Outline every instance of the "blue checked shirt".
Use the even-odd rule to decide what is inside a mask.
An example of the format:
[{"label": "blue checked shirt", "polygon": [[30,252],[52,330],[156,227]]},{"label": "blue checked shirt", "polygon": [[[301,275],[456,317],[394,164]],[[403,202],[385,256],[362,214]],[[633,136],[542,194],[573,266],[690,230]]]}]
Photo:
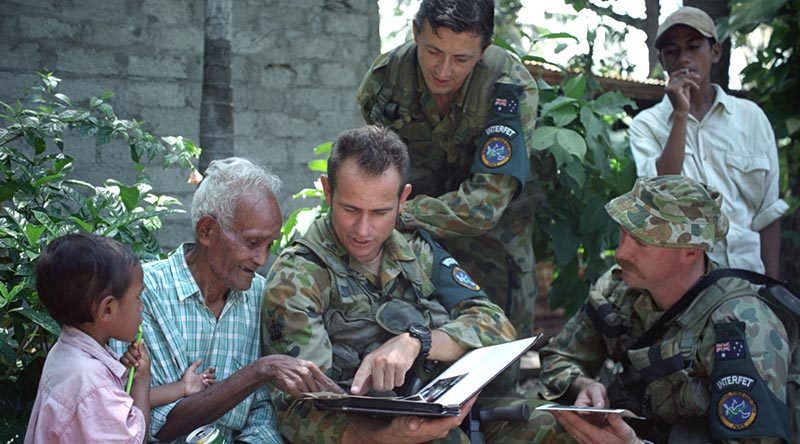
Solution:
[{"label": "blue checked shirt", "polygon": [[[145,290],[140,294],[144,304],[143,336],[151,356],[152,385],[156,386],[178,381],[191,363],[198,359],[202,360],[201,368],[215,366],[217,380],[222,381],[260,356],[260,301],[265,279],[257,274],[250,289],[244,292],[231,291],[218,321],[206,306],[199,289],[186,263],[183,251],[186,244],[182,244],[165,259],[143,265]],[[277,427],[275,415],[266,387],[262,386],[213,424],[224,434],[227,442],[268,443],[283,443]],[[179,400],[151,410],[151,440],[165,423],[168,415]],[[112,340],[112,348],[121,355],[127,348],[127,344]],[[184,438],[174,442],[183,442]]]}]

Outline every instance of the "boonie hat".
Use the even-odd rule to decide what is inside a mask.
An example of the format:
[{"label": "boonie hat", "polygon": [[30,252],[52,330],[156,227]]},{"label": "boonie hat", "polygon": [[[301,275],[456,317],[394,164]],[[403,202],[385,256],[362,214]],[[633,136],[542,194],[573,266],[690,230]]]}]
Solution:
[{"label": "boonie hat", "polygon": [[666,20],[659,26],[656,36],[655,47],[659,50],[663,44],[662,37],[665,32],[672,27],[680,24],[688,26],[696,30],[705,37],[712,37],[718,41],[716,27],[712,19],[707,13],[700,9],[688,6],[684,6],[668,16]]},{"label": "boonie hat", "polygon": [[728,232],[729,220],[721,209],[723,199],[721,194],[714,188],[688,177],[677,175],[668,175],[651,178],[639,178],[630,191],[610,201],[605,207],[609,215],[637,240],[649,245],[671,248],[697,248],[708,252]]}]

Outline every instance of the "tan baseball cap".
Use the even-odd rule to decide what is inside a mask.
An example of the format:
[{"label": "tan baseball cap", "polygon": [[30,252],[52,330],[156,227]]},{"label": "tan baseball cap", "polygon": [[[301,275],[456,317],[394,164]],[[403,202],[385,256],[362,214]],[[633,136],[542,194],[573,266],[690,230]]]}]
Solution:
[{"label": "tan baseball cap", "polygon": [[709,38],[713,38],[718,41],[716,27],[710,16],[702,10],[694,7],[684,6],[668,16],[666,20],[659,26],[656,37],[655,46],[658,50],[663,46],[662,37],[668,29],[676,25],[686,25],[696,30],[705,37]]}]

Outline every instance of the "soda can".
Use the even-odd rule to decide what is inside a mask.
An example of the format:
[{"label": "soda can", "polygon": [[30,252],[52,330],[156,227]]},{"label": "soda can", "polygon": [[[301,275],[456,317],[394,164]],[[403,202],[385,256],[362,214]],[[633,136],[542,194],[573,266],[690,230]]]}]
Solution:
[{"label": "soda can", "polygon": [[227,444],[221,432],[213,425],[207,425],[196,429],[188,435],[185,442],[188,444]]}]

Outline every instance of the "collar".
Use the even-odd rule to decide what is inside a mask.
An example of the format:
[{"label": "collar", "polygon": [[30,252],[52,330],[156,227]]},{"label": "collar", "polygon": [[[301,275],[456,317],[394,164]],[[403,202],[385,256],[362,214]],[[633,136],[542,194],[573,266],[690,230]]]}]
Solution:
[{"label": "collar", "polygon": [[[192,296],[197,296],[204,305],[205,303],[198,285],[188,266],[185,256],[187,249],[195,246],[195,243],[183,243],[168,256],[169,267],[175,283],[176,281],[175,289],[179,301],[183,301]],[[240,292],[230,288],[227,300],[234,301],[240,297],[246,302],[248,297],[247,292]]]},{"label": "collar", "polygon": [[61,329],[59,340],[65,344],[76,348],[88,354],[99,361],[111,371],[115,375],[121,379],[125,379],[126,367],[122,365],[108,347],[100,344],[93,338],[89,335],[75,327],[64,325]]}]

